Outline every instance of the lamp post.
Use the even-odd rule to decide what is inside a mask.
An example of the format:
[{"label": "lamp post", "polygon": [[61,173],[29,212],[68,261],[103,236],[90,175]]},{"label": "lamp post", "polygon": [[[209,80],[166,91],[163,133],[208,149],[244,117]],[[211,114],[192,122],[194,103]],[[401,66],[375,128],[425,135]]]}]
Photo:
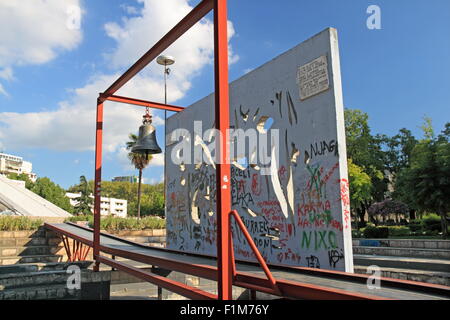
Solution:
[{"label": "lamp post", "polygon": [[[160,55],[157,59],[157,63],[164,66],[164,103],[167,104],[167,77],[170,73],[170,69],[166,66],[172,65],[176,62],[175,61],[174,57],[166,55]],[[164,138],[166,142],[167,130],[166,122],[167,120],[167,110],[164,110],[164,127],[165,133]],[[166,186],[166,178],[165,165],[164,167],[164,198],[165,200]]]},{"label": "lamp post", "polygon": [[[167,104],[167,77],[170,73],[170,69],[167,66],[171,65],[175,63],[175,59],[172,56],[162,55],[157,58],[157,63],[164,66],[164,78],[165,94],[165,98],[164,103]],[[165,109],[165,117],[167,112]]]}]

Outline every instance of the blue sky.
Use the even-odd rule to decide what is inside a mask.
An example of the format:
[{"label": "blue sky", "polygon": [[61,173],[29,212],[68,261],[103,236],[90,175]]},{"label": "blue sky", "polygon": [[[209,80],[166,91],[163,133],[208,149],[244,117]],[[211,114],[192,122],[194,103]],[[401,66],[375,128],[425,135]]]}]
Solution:
[{"label": "blue sky", "polygon": [[[159,1],[151,0],[84,1],[80,0],[48,1],[25,0],[0,5],[0,149],[32,161],[37,176],[47,176],[65,188],[76,183],[81,175],[93,178],[93,131],[96,95],[110,84],[140,56],[198,1],[174,0]],[[404,126],[418,136],[422,136],[419,127],[424,115],[431,117],[437,132],[450,120],[450,2],[446,0],[426,0],[367,1],[361,0],[277,1],[229,0],[229,19],[232,23],[230,81],[237,78],[328,27],[336,27],[339,33],[344,103],[347,108],[358,108],[368,113],[373,133],[395,134]],[[205,22],[166,52],[178,58],[170,78],[169,97],[171,103],[187,106],[213,91],[212,41],[210,30],[211,15]],[[103,179],[110,180],[113,176],[136,174],[127,164],[123,146],[127,133],[137,131],[143,109],[110,103],[105,109],[105,145]],[[138,79],[119,92],[140,98],[157,101],[162,99],[162,73],[158,65],[154,64],[143,71]],[[369,30],[366,25],[368,5],[378,5],[381,10],[381,30]],[[67,7],[78,6],[82,8],[80,29],[67,28]],[[160,159],[143,173],[147,181],[160,181],[163,170]],[[162,113],[155,112],[159,143],[163,145]]]}]

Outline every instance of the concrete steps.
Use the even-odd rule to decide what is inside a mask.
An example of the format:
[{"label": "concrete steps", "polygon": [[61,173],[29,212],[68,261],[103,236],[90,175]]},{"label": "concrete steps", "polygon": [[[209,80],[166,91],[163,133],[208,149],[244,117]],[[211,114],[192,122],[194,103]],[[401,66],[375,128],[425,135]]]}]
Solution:
[{"label": "concrete steps", "polygon": [[385,247],[406,248],[429,249],[443,249],[450,250],[450,240],[424,239],[353,239],[353,246],[378,247]]},{"label": "concrete steps", "polygon": [[58,284],[66,286],[69,275],[65,270],[54,270],[52,271],[27,272],[4,274],[0,275],[0,288],[3,288],[3,290],[7,290],[26,287],[36,287],[36,286],[52,284],[54,285]]},{"label": "concrete steps", "polygon": [[65,253],[64,247],[62,245],[60,238],[56,236],[53,232],[48,231],[43,228],[33,231],[4,231],[0,232],[0,266],[5,265],[25,263],[42,263],[61,262]]},{"label": "concrete steps", "polygon": [[353,239],[354,269],[356,273],[366,273],[367,267],[373,265],[380,267],[383,276],[387,277],[438,284],[450,286],[450,241],[446,240],[386,239]]},{"label": "concrete steps", "polygon": [[[80,290],[68,289],[67,284],[68,280],[71,275],[65,269],[70,265],[66,263],[57,263],[41,264],[21,264],[5,266],[0,266],[0,300],[34,300],[69,299],[76,299],[80,297]],[[88,263],[76,264],[81,268],[88,267]]]},{"label": "concrete steps", "polygon": [[62,251],[65,248],[62,246],[38,245],[31,246],[0,246],[0,258],[6,256],[24,256],[45,255],[49,255],[56,254]]},{"label": "concrete steps", "polygon": [[0,257],[0,266],[3,265],[19,264],[28,263],[45,263],[58,262],[62,262],[63,258],[63,255],[34,255],[30,256],[6,256]]},{"label": "concrete steps", "polygon": [[66,270],[69,265],[76,265],[80,267],[80,269],[87,269],[91,264],[92,266],[92,261],[85,261],[81,262],[66,262],[60,263],[62,262],[52,263],[30,263],[22,264],[8,265],[0,266],[0,275],[5,274],[22,273],[26,273],[44,271],[59,271]]},{"label": "concrete steps", "polygon": [[[380,269],[382,277],[394,278],[403,280],[416,281],[441,285],[450,286],[450,272],[443,272],[433,271],[419,270],[407,269],[395,268],[381,267]],[[367,274],[367,266],[362,266],[354,265],[354,273]]]},{"label": "concrete steps", "polygon": [[0,291],[0,300],[78,300],[80,297],[80,290],[73,290],[67,289],[65,286],[48,284],[44,286],[17,288],[13,290],[6,290]]},{"label": "concrete steps", "polygon": [[386,256],[403,257],[424,258],[439,259],[443,260],[447,259],[450,260],[450,240],[436,240],[390,239],[353,239],[353,253],[356,255],[367,255]]},{"label": "concrete steps", "polygon": [[[28,264],[10,265],[12,266],[0,266],[0,300],[51,300],[58,299],[62,300],[97,299],[109,299],[110,276],[110,272],[93,272],[87,269],[92,262],[77,262],[73,263]],[[66,271],[69,266],[76,265],[81,269],[80,289],[68,289],[68,281],[73,274]]]},{"label": "concrete steps", "polygon": [[450,259],[450,249],[428,249],[422,248],[388,247],[380,247],[358,246],[353,246],[353,253],[359,255],[370,255],[387,256],[408,257],[412,257],[438,259]]},{"label": "concrete steps", "polygon": [[405,269],[422,270],[431,271],[446,272],[450,273],[450,260],[430,259],[419,258],[403,257],[384,256],[362,255],[354,255],[354,264],[360,266],[365,266],[376,265],[380,267],[394,268]]}]

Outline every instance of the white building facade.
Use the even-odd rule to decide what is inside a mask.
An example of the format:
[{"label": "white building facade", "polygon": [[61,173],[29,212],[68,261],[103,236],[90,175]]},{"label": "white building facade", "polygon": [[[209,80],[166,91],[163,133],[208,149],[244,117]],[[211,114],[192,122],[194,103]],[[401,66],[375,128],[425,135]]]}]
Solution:
[{"label": "white building facade", "polygon": [[0,174],[7,175],[12,173],[19,174],[24,174],[28,175],[31,181],[35,182],[37,177],[35,173],[32,172],[32,162],[24,161],[22,157],[20,157],[13,155],[2,153],[0,153]]},{"label": "white building facade", "polygon": [[[101,215],[104,216],[111,216],[120,217],[124,218],[127,217],[127,200],[104,197],[101,197],[101,201],[100,205]],[[66,196],[70,199],[70,203],[73,207],[79,203],[76,198],[80,197],[81,193],[66,193]],[[93,206],[92,204],[91,209],[93,213]],[[93,198],[92,194],[90,197]]]}]

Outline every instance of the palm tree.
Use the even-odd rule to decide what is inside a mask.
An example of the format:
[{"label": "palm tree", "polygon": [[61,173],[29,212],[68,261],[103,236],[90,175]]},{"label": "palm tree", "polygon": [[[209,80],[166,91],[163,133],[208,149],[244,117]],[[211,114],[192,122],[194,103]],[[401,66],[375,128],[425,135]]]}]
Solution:
[{"label": "palm tree", "polygon": [[131,152],[132,147],[135,145],[138,139],[137,135],[130,133],[129,136],[130,141],[126,142],[126,149],[129,150],[128,157],[135,168],[139,170],[138,189],[138,201],[137,216],[140,220],[141,189],[142,177],[142,171],[149,163],[154,156],[150,155],[146,159],[146,155],[142,154],[136,153]]}]

